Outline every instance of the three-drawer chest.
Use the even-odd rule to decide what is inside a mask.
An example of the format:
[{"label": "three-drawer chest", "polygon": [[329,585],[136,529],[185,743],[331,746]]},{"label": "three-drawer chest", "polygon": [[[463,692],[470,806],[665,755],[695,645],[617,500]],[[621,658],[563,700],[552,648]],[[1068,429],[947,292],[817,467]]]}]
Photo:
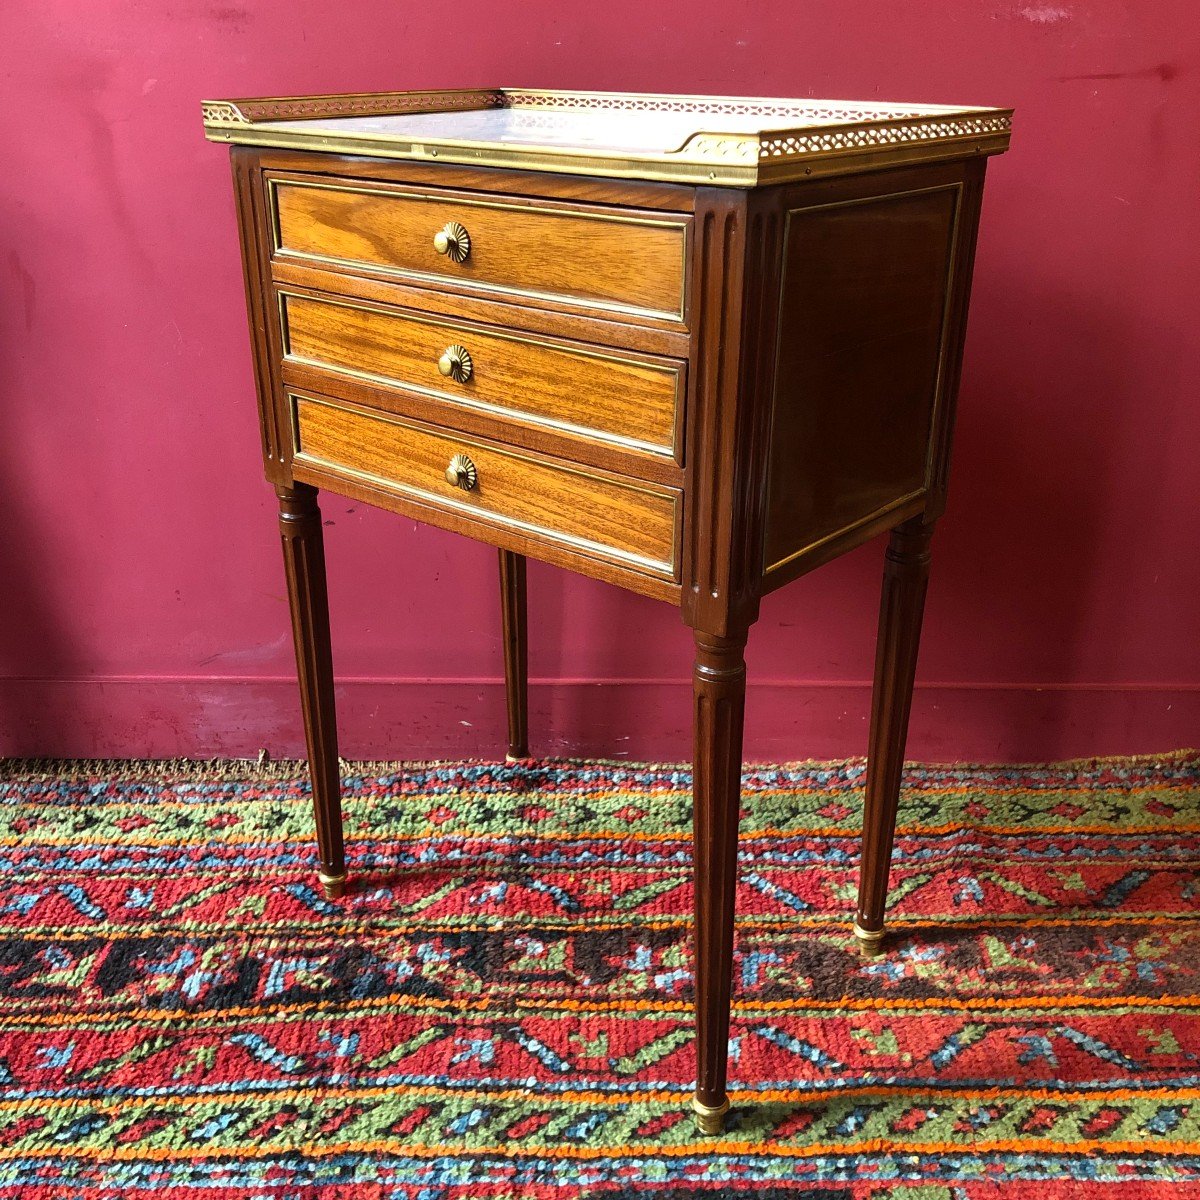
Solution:
[{"label": "three-drawer chest", "polygon": [[725,1111],[747,636],[765,593],[888,530],[872,712],[859,902],[852,930],[867,953],[880,952],[890,859],[933,526],[943,510],[985,158],[1007,148],[1012,113],[989,108],[492,89],[205,102],[205,132],[232,149],[266,474],[277,493],[316,817],[320,882],[335,900],[347,886],[319,491],[326,488],[498,547],[510,758],[528,756],[525,567],[529,555],[675,605],[694,632],[694,832],[697,1079],[693,1104],[702,1133],[719,1133]]}]

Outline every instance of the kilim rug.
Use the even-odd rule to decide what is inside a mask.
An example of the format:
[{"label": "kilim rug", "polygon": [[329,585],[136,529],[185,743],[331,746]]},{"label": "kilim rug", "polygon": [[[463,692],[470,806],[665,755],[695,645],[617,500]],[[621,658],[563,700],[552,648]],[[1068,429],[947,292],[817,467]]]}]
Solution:
[{"label": "kilim rug", "polygon": [[346,815],[354,893],[331,904],[314,888],[309,797],[299,768],[201,764],[0,764],[0,1198],[363,1197],[668,1198],[726,1196],[975,1200],[1002,1195],[1200,1196],[1200,755],[1037,767],[909,770],[893,873],[891,940],[885,957],[864,961],[850,936],[863,776],[861,762],[759,768],[745,776],[732,1070],[735,1109],[720,1140],[698,1139],[691,1115],[689,772],[679,767],[600,763],[348,766]]}]

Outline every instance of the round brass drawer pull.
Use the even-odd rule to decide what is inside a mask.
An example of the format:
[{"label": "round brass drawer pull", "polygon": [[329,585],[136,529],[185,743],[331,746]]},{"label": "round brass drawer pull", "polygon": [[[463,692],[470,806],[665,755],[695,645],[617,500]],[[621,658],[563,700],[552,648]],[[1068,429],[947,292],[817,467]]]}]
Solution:
[{"label": "round brass drawer pull", "polygon": [[445,255],[458,263],[465,262],[470,252],[471,239],[467,230],[460,222],[450,221],[433,237],[433,245],[438,254]]},{"label": "round brass drawer pull", "polygon": [[453,486],[457,486],[465,491],[472,491],[478,484],[478,474],[476,466],[466,454],[459,452],[452,457],[445,472],[446,482]]},{"label": "round brass drawer pull", "polygon": [[459,383],[465,383],[471,378],[473,370],[473,364],[471,356],[465,347],[456,344],[448,347],[438,360],[438,368],[441,374],[450,378]]}]

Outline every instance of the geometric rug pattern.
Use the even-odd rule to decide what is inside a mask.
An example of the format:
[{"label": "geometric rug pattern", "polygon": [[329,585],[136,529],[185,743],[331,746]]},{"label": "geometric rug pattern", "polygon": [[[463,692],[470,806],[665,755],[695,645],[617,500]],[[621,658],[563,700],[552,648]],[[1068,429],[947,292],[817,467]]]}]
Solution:
[{"label": "geometric rug pattern", "polygon": [[331,903],[317,889],[309,791],[301,764],[0,762],[0,1200],[199,1198],[656,1198],[730,1196],[963,1200],[1022,1195],[1200,1196],[1200,755],[1016,767],[907,768],[884,955],[862,959],[851,936],[865,767],[857,761],[748,768],[744,777],[729,1119],[718,1139],[699,1136],[692,1115],[690,769],[681,766],[594,762],[343,764],[351,891]]}]

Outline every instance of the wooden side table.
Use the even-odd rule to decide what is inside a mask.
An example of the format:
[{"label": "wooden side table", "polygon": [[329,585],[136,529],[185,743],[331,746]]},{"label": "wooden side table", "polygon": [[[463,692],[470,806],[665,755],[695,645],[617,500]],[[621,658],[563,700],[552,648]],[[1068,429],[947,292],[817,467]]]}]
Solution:
[{"label": "wooden side table", "polygon": [[322,886],[335,899],[346,884],[319,487],[498,546],[511,758],[527,756],[525,561],[527,554],[676,605],[694,633],[694,825],[697,1081],[693,1105],[704,1133],[719,1132],[725,1110],[747,635],[764,594],[888,529],[875,677],[856,934],[867,953],[879,949],[932,532],[943,509],[985,158],[1008,146],[1010,110],[497,89],[205,102],[206,135],[232,149],[267,479],[276,487],[315,806]]}]

